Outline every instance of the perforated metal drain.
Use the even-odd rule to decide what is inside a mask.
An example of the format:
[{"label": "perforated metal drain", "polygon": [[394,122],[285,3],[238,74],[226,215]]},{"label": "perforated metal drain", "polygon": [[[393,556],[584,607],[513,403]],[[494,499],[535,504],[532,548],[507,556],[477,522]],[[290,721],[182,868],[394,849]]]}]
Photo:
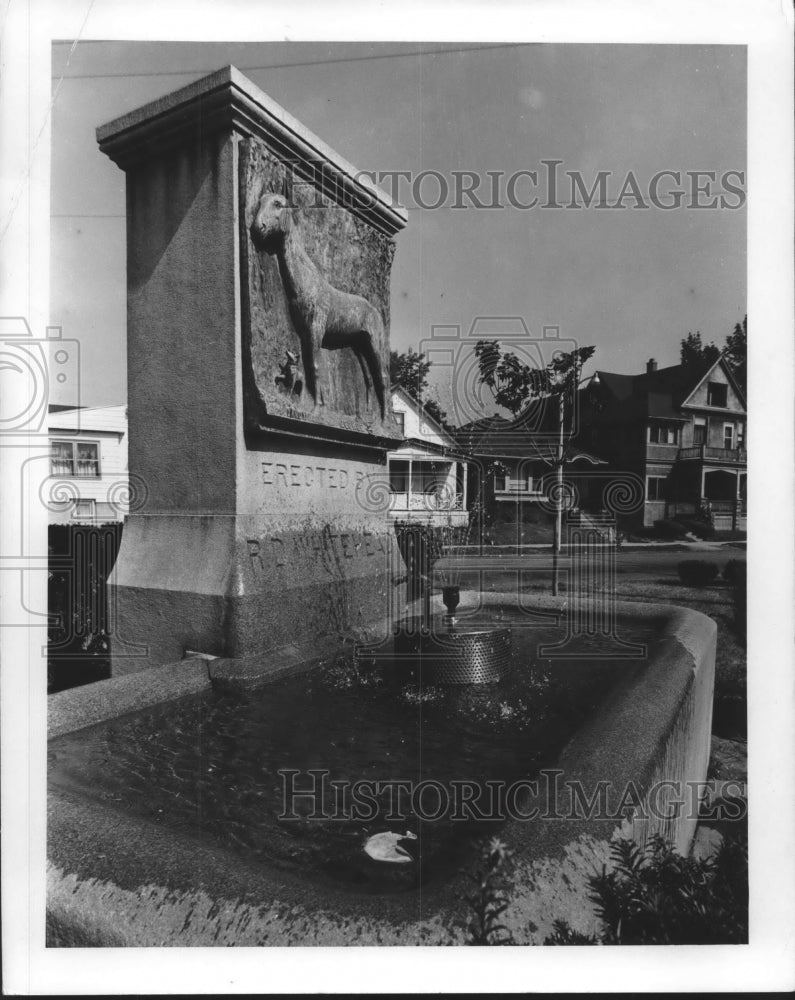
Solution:
[{"label": "perforated metal drain", "polygon": [[509,666],[511,643],[510,628],[484,624],[455,626],[450,631],[441,618],[434,619],[430,627],[423,628],[420,619],[415,618],[401,624],[395,636],[395,653],[409,673],[416,675],[425,683],[442,685],[495,683],[505,675]]}]

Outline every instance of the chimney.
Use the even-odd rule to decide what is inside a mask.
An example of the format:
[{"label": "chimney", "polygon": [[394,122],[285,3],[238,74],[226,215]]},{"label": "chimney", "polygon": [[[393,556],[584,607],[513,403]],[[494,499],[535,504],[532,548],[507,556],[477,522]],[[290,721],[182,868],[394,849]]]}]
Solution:
[{"label": "chimney", "polygon": [[647,375],[657,370],[657,362],[654,358],[650,358],[647,362],[646,369]]}]

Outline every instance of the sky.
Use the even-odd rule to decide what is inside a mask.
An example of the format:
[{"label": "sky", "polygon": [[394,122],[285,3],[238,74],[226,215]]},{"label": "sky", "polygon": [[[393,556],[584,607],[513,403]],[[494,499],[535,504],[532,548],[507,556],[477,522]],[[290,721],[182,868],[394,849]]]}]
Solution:
[{"label": "sky", "polygon": [[[590,370],[640,372],[650,356],[662,367],[678,361],[679,341],[691,330],[720,345],[746,311],[746,215],[743,192],[746,163],[746,58],[743,46],[597,44],[462,45],[375,43],[208,43],[84,42],[53,45],[51,322],[81,344],[83,406],[125,402],[125,175],[96,147],[95,127],[231,62],[358,169],[379,173],[431,171],[419,187],[385,178],[380,185],[408,208],[408,226],[398,237],[392,276],[391,344],[397,350],[423,349],[435,326],[468,334],[478,317],[507,317],[482,321],[475,328],[494,337],[524,322],[533,338],[556,326],[565,342],[597,346]],[[602,171],[609,171],[606,204],[614,205],[630,174],[637,183],[623,198],[624,207],[539,207],[546,202],[571,204],[570,173],[579,173],[589,191]],[[472,171],[481,204],[493,203],[491,179],[498,171],[497,208],[478,208],[455,194],[454,172]],[[659,201],[671,205],[673,189],[685,190],[680,206],[667,210],[651,205],[650,183],[662,171],[680,171],[681,183],[666,175],[658,184]],[[451,373],[438,366],[431,377],[440,403],[450,409]],[[715,182],[701,178],[702,193],[694,193],[687,171],[714,171]],[[558,194],[551,198],[548,181],[551,160],[557,160]]]}]

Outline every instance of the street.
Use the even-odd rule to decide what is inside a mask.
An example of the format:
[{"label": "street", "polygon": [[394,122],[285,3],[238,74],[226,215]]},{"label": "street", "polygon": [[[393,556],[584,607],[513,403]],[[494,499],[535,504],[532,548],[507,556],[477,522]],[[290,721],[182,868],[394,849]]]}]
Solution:
[{"label": "street", "polygon": [[[674,548],[650,545],[622,548],[615,552],[615,565],[617,574],[633,579],[649,581],[678,579],[677,564],[685,560],[703,560],[719,565],[721,573],[728,560],[746,558],[745,543],[694,543],[678,545]],[[549,547],[533,547],[518,554],[506,551],[502,553],[466,554],[445,557],[436,563],[434,570],[437,575],[460,575],[462,584],[480,574],[488,590],[500,578],[500,588],[510,589],[509,582],[515,587],[519,573],[530,583],[537,573],[540,582],[551,574],[552,554]],[[560,567],[563,580],[570,566],[570,559],[564,551],[560,558]]]}]

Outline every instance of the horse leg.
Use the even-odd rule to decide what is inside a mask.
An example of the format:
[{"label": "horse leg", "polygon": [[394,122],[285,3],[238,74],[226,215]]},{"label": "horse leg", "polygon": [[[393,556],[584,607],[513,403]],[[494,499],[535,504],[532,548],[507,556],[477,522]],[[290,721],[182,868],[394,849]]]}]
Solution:
[{"label": "horse leg", "polygon": [[381,360],[377,352],[372,332],[368,330],[365,334],[361,351],[371,375],[380,410],[381,418],[385,417],[385,388]]},{"label": "horse leg", "polygon": [[312,369],[315,386],[314,397],[316,406],[324,405],[324,387],[326,383],[327,373],[326,359],[322,342],[325,334],[326,314],[322,313],[314,316],[310,332],[310,339],[312,354]]},{"label": "horse leg", "polygon": [[361,369],[365,385],[366,393],[366,399],[369,401],[371,389],[372,386],[368,366],[361,347],[358,346],[353,349]]}]

